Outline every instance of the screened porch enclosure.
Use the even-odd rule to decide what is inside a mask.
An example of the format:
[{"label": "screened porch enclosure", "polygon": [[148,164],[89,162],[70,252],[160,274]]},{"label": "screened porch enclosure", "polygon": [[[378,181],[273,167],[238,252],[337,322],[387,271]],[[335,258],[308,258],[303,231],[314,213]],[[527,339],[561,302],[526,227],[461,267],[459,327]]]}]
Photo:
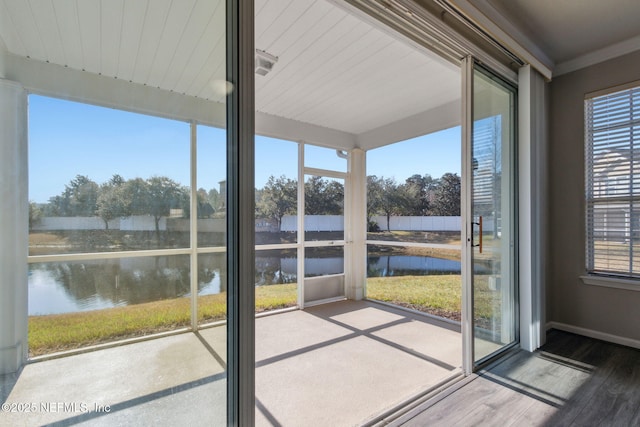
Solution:
[{"label": "screened porch enclosure", "polygon": [[[17,362],[2,371],[13,372],[30,359],[21,374],[4,378],[2,400],[17,402],[26,395],[52,399],[52,390],[67,389],[64,400],[108,406],[112,411],[57,414],[41,422],[110,422],[136,416],[189,418],[185,411],[167,414],[180,405],[210,399],[215,410],[202,415],[203,425],[226,421],[228,286],[230,197],[227,189],[236,187],[229,166],[227,101],[234,88],[227,80],[225,2],[208,0],[179,2],[88,1],[75,3],[53,0],[41,9],[21,0],[0,1],[0,99],[18,114],[0,116],[0,123],[16,122],[15,156],[2,161],[17,175],[15,224],[22,230],[21,286],[2,280],[21,303],[0,315],[18,317],[16,334],[25,342],[15,347]],[[329,413],[353,424],[366,422],[463,375],[461,326],[463,217],[460,211],[462,76],[459,62],[444,58],[342,1],[306,0],[291,2],[255,1],[255,248],[253,282],[241,284],[256,291],[256,424],[311,425]],[[438,139],[445,155],[449,142],[457,170],[430,171],[437,162],[431,143]],[[39,386],[46,371],[67,371],[72,365],[92,372],[67,378],[56,376]],[[387,203],[373,204],[372,187],[387,188]],[[498,241],[497,218],[484,229]],[[120,384],[131,386],[122,397],[116,397]],[[328,396],[327,409],[313,403]],[[367,390],[385,389],[382,395],[367,394]],[[457,188],[445,203],[435,203]],[[113,364],[99,368],[113,354]],[[186,364],[185,353],[196,355]],[[318,377],[322,387],[312,388]]]},{"label": "screened porch enclosure", "polygon": [[[386,415],[393,407],[422,396],[428,388],[437,388],[460,375],[459,327],[448,323],[369,302],[341,301],[256,319],[256,425],[360,425]],[[53,404],[54,411],[38,406],[31,414],[4,412],[1,419],[9,425],[25,423],[43,425],[54,423],[102,425],[126,424],[134,420],[150,420],[159,425],[173,425],[186,422],[193,426],[225,425],[226,332],[224,327],[212,327],[197,332],[155,337],[150,340],[28,364],[20,374],[0,377],[1,398],[9,405],[32,401]],[[57,402],[75,405],[71,411],[56,407]],[[431,337],[417,343],[415,336]]]}]

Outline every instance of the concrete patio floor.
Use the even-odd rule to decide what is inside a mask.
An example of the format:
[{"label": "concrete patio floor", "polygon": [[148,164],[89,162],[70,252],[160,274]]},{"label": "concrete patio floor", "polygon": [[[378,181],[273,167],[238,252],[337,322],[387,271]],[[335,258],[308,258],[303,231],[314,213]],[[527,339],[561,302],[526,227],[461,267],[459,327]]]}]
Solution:
[{"label": "concrete patio floor", "polygon": [[[376,415],[433,386],[449,376],[461,366],[461,334],[455,325],[371,302],[343,301],[256,319],[256,425],[311,426],[343,426],[361,425]],[[217,327],[71,356],[28,364],[19,375],[7,375],[0,379],[0,398],[4,404],[0,417],[0,426],[41,425],[226,425],[225,400],[226,332],[224,327]]]}]

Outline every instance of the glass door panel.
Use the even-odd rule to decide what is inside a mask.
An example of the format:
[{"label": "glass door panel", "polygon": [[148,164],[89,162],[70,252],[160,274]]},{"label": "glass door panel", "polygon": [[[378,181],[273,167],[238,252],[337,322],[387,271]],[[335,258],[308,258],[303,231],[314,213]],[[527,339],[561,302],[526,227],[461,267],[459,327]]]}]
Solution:
[{"label": "glass door panel", "polygon": [[473,333],[474,363],[478,363],[517,340],[516,328],[517,324],[516,310],[517,286],[514,264],[515,212],[514,182],[515,110],[516,94],[514,89],[476,66],[473,73],[473,101],[471,147],[471,203],[470,216],[472,253],[471,257],[472,269],[471,275],[473,302]]},{"label": "glass door panel", "polygon": [[[0,415],[2,425],[94,424],[117,425],[135,419],[142,425],[176,425],[195,412],[202,425],[226,425],[228,403],[237,404],[238,367],[233,357],[226,361],[228,342],[235,345],[241,332],[226,321],[239,318],[239,305],[227,307],[227,302],[239,299],[227,294],[227,281],[237,284],[238,271],[228,272],[226,265],[245,266],[244,252],[226,250],[238,246],[227,220],[227,187],[233,195],[247,194],[234,182],[250,161],[227,162],[227,153],[237,153],[238,138],[225,125],[239,123],[237,105],[227,113],[228,77],[227,50],[239,51],[235,37],[227,37],[226,22],[232,22],[232,3],[219,0],[180,2],[50,0],[26,14],[27,2],[2,2],[2,33],[21,34],[20,39],[39,40],[36,44],[9,46],[0,55],[25,71],[12,76],[22,86],[29,87],[28,117],[21,103],[10,108],[28,127],[28,145],[20,138],[20,157],[29,161],[27,185],[32,206],[28,276],[28,309],[20,323],[28,320],[30,357],[60,354],[56,360],[42,360],[39,372],[28,374],[30,400],[40,402],[87,402],[88,411],[66,410],[42,411],[35,417],[9,420]],[[60,363],[70,367],[63,376],[49,374],[61,370]],[[18,349],[26,343],[17,335]],[[240,217],[233,205],[228,210]],[[17,28],[4,28],[12,21]],[[21,198],[24,189],[15,187]],[[243,325],[253,318],[244,316]]]}]

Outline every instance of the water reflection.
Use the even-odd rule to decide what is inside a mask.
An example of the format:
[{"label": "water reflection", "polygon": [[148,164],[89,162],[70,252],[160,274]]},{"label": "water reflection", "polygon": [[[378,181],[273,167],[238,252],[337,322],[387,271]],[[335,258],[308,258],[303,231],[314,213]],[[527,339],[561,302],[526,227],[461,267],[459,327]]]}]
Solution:
[{"label": "water reflection", "polygon": [[[188,255],[148,257],[33,264],[29,265],[29,315],[35,315],[63,313],[101,309],[190,296],[190,264]],[[225,258],[224,254],[207,254],[199,256],[198,269],[198,295],[204,295],[226,291]]]},{"label": "water reflection", "polygon": [[287,255],[283,253],[270,256],[262,256],[256,257],[255,262],[256,269],[255,272],[256,276],[255,281],[255,286],[264,286],[282,284],[297,283],[297,257]]},{"label": "water reflection", "polygon": [[[37,263],[29,265],[29,315],[36,315],[86,311],[190,296],[190,263],[188,255],[165,256],[50,263]],[[372,256],[368,258],[368,277],[414,275],[460,274],[460,262],[456,261],[422,256],[391,255],[387,256]],[[268,251],[256,258],[255,285],[260,286],[295,283],[297,279],[297,259],[294,251]],[[224,254],[199,254],[198,259],[198,295],[214,294],[227,291],[226,258]],[[339,274],[344,271],[344,257],[331,257],[306,258],[304,271],[309,275]]]},{"label": "water reflection", "polygon": [[421,256],[392,255],[386,256],[370,256],[368,259],[368,277],[381,277],[411,275],[424,276],[429,275],[460,274],[461,270],[461,265],[460,261]]}]

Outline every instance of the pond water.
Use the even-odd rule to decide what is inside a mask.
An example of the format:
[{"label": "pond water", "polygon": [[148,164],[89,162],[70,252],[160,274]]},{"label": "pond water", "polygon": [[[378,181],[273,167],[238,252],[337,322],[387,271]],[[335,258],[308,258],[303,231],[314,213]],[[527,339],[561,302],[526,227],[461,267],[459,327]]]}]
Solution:
[{"label": "pond water", "polygon": [[[188,255],[167,256],[30,264],[28,285],[29,299],[29,315],[41,315],[94,310],[190,296],[190,264]],[[428,257],[393,255],[368,258],[368,273],[369,277],[413,275],[460,274],[460,262]],[[256,259],[256,286],[284,283],[295,283],[297,279],[297,261],[295,257],[258,257]],[[215,294],[226,290],[225,257],[220,254],[200,254],[198,260],[198,295]],[[305,260],[306,276],[312,276],[343,273],[343,257],[309,258]]]}]

